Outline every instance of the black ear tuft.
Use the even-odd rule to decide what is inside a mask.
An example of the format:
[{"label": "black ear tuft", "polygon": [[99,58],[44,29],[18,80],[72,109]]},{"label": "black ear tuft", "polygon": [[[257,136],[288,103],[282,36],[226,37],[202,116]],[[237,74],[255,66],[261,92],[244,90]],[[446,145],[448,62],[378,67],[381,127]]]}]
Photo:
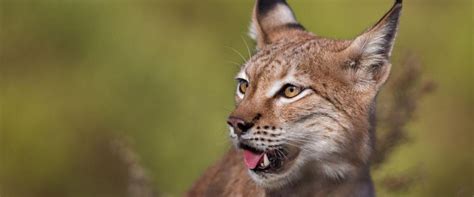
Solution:
[{"label": "black ear tuft", "polygon": [[257,41],[257,47],[261,48],[266,45],[274,42],[284,37],[290,36],[291,32],[304,30],[303,26],[300,25],[297,21],[292,10],[289,6],[285,0],[257,0],[255,5],[254,10],[252,21],[249,33],[251,37]]},{"label": "black ear tuft", "polygon": [[[393,44],[398,29],[398,25],[402,7],[401,0],[397,0],[390,10],[371,28],[366,32],[362,35],[357,38],[354,42],[364,42],[364,45],[369,51],[366,52],[375,53],[385,56],[387,59],[390,57],[393,46]],[[372,50],[369,49],[372,48]]]},{"label": "black ear tuft", "polygon": [[287,2],[284,0],[257,0],[256,8],[259,14],[260,15],[264,15],[275,6],[278,4],[283,4],[287,6],[288,6]]}]

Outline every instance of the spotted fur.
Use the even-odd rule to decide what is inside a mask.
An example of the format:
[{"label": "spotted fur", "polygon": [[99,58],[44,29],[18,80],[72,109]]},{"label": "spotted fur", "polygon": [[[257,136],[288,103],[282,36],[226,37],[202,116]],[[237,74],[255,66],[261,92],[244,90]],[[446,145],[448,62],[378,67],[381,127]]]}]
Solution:
[{"label": "spotted fur", "polygon": [[[392,8],[379,22],[353,40],[338,40],[323,38],[306,31],[298,21],[285,0],[256,0],[250,33],[257,43],[257,52],[242,67],[236,77],[248,81],[249,85],[245,93],[236,93],[236,109],[229,115],[252,123],[247,132],[237,134],[231,126],[230,137],[236,146],[230,150],[222,160],[208,170],[187,194],[191,196],[373,196],[374,193],[369,171],[370,159],[374,143],[374,109],[376,95],[388,77],[391,65],[389,61],[398,25],[401,8],[401,1],[397,0]],[[245,168],[238,144],[243,142],[259,150],[270,150],[285,146],[298,153],[279,173],[258,174]],[[279,93],[287,83],[304,88],[300,94],[292,98],[282,97]]]}]

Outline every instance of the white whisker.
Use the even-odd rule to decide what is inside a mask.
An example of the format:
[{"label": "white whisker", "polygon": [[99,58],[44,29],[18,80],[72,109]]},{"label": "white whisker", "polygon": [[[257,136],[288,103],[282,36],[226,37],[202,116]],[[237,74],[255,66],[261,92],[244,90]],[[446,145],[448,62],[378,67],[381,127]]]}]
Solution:
[{"label": "white whisker", "polygon": [[247,60],[239,51],[231,47],[227,46],[224,46],[227,48],[233,51],[239,55],[245,63]]},{"label": "white whisker", "polygon": [[251,56],[251,52],[249,46],[246,41],[244,37],[242,35],[241,37],[246,47],[248,54],[248,58],[252,57]]}]

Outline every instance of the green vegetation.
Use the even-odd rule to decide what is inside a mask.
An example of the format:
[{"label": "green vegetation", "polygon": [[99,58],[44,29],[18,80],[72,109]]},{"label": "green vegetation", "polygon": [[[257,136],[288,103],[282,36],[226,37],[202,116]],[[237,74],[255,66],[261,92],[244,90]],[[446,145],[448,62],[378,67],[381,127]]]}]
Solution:
[{"label": "green vegetation", "polygon": [[[127,166],[110,148],[109,141],[117,136],[129,140],[152,181],[153,188],[165,195],[180,196],[203,171],[229,148],[225,119],[233,107],[234,75],[243,61],[229,46],[247,57],[246,40],[253,48],[253,43],[246,35],[253,1],[189,0],[0,0],[0,197],[48,196],[127,196]],[[397,66],[406,54],[415,54],[421,61],[424,80],[431,79],[436,83],[436,91],[423,98],[412,122],[408,125],[409,141],[398,148],[374,174],[380,196],[470,196],[474,194],[473,122],[474,110],[472,49],[473,43],[472,0],[406,0],[399,33],[393,56],[393,71],[400,74],[402,67]],[[319,35],[345,39],[352,38],[376,21],[391,5],[391,0],[333,0],[294,0],[290,2],[303,25]],[[415,180],[413,186],[397,189],[397,180],[387,183],[394,190],[386,189],[384,176],[405,175],[400,181]]]}]

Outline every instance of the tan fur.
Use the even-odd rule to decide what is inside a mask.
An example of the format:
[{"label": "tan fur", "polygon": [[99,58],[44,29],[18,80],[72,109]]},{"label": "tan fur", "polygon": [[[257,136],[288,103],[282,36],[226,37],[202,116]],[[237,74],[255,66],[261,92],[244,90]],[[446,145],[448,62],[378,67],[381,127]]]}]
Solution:
[{"label": "tan fur", "polygon": [[[387,78],[390,70],[389,59],[397,27],[401,4],[398,0],[395,5],[375,26],[353,40],[335,40],[319,37],[304,30],[297,22],[286,2],[275,0],[259,0],[254,9],[252,30],[255,34],[258,47],[257,53],[243,65],[238,77],[250,82],[245,94],[236,94],[236,108],[229,117],[237,117],[254,125],[246,133],[238,136],[231,133],[231,138],[235,145],[219,162],[205,172],[189,192],[187,196],[374,196],[369,170],[370,158],[373,147],[373,122],[375,99],[379,89]],[[291,153],[287,162],[277,173],[257,174],[245,167],[238,144],[242,142],[259,150],[269,150],[277,146],[284,146]],[[296,85],[306,89],[293,99],[282,98],[278,93],[280,88],[286,84]]]}]

